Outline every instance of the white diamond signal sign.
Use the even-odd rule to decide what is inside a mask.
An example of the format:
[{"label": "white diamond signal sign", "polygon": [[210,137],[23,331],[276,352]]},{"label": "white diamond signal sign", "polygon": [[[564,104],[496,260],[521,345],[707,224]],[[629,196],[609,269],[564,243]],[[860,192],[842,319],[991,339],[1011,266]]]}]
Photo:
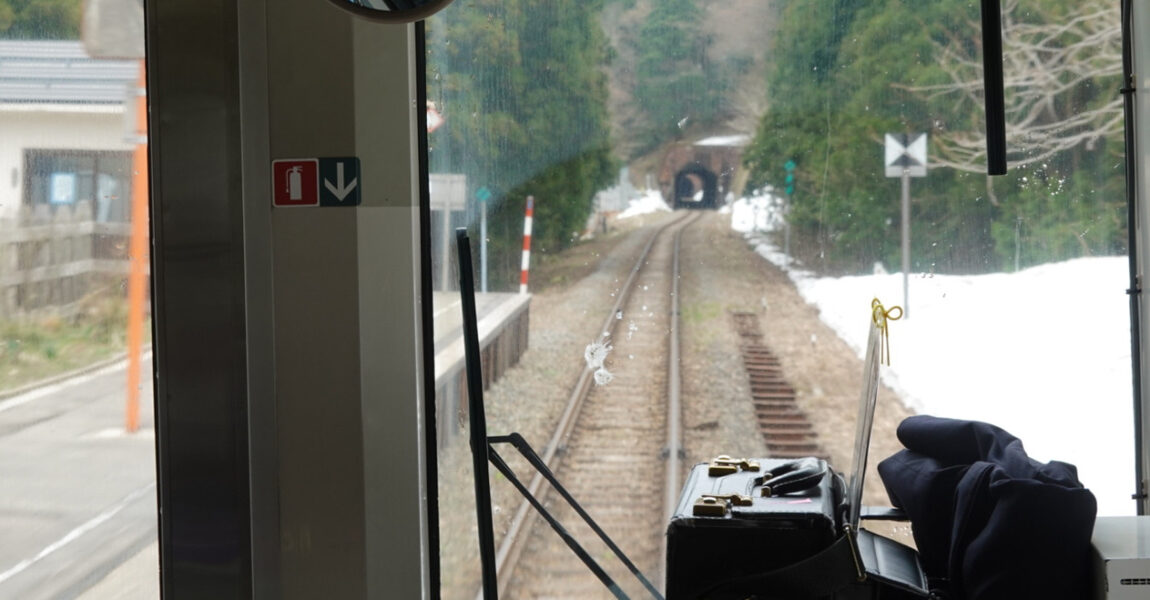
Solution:
[{"label": "white diamond signal sign", "polygon": [[911,177],[922,177],[926,175],[927,153],[927,135],[923,133],[915,136],[904,134],[885,134],[885,173],[887,177],[901,177],[905,173]]}]

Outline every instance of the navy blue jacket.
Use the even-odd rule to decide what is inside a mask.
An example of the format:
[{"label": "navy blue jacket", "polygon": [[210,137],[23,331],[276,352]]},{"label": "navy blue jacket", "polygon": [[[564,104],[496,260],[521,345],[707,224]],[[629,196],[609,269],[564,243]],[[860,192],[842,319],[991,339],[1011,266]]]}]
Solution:
[{"label": "navy blue jacket", "polygon": [[1075,466],[1060,462],[1040,463],[1026,456],[1021,441],[1002,429],[986,423],[914,415],[901,423],[896,434],[906,448],[880,463],[878,469],[893,504],[908,513],[925,572],[932,578],[948,580],[946,585],[955,597],[973,600],[1014,600],[1028,598],[1079,600],[1090,597],[1091,571],[1091,536],[1097,508],[1093,494],[1079,483]]}]

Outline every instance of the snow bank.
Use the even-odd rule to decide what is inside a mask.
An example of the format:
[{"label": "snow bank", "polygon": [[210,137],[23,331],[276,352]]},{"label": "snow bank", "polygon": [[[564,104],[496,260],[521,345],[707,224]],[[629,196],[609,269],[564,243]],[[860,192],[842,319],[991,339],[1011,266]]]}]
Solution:
[{"label": "snow bank", "polygon": [[[1080,259],[1027,269],[1017,273],[968,276],[910,274],[908,317],[891,325],[891,367],[884,367],[884,379],[918,413],[985,421],[998,425],[1022,439],[1029,454],[1040,461],[1061,460],[1077,465],[1081,480],[1098,496],[1100,514],[1133,514],[1134,451],[1127,265],[1125,256]],[[732,228],[745,232],[759,254],[788,271],[802,296],[820,310],[820,317],[862,357],[868,329],[871,299],[877,297],[888,307],[903,304],[902,273],[830,278],[817,277],[794,266],[786,268],[782,253],[757,232],[775,228],[769,196],[737,201],[731,210]]]}]

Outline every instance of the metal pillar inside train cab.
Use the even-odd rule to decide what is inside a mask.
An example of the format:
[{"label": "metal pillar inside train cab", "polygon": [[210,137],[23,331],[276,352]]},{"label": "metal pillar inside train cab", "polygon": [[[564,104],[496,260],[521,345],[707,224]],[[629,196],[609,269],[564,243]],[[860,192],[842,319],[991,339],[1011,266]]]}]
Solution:
[{"label": "metal pillar inside train cab", "polygon": [[428,590],[425,462],[421,382],[418,152],[416,142],[415,26],[372,23],[323,0],[226,1],[215,3],[149,3],[147,17],[151,155],[162,588],[165,598],[419,598]]}]

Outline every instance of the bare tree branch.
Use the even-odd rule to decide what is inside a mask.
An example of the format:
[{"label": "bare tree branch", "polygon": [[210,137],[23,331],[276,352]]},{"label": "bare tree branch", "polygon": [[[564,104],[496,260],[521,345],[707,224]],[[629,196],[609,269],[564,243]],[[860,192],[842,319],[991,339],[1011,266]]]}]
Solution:
[{"label": "bare tree branch", "polygon": [[[1028,7],[1028,15],[1023,17],[1017,0],[1007,0],[1003,10],[1003,58],[1008,147],[1012,149],[1011,161],[1015,166],[1042,161],[1081,144],[1090,149],[1102,138],[1122,134],[1122,101],[1115,86],[1110,99],[1094,88],[1100,82],[1121,80],[1121,34],[1118,2],[1086,0],[1062,16],[1035,14],[1036,9]],[[953,115],[977,113],[981,123],[984,90],[981,58],[958,40],[936,43],[937,57],[950,81],[936,85],[898,86],[934,102],[953,97]],[[977,173],[985,169],[986,143],[984,130],[971,131],[948,130],[945,122],[937,121],[934,132],[936,155],[931,164]]]}]

